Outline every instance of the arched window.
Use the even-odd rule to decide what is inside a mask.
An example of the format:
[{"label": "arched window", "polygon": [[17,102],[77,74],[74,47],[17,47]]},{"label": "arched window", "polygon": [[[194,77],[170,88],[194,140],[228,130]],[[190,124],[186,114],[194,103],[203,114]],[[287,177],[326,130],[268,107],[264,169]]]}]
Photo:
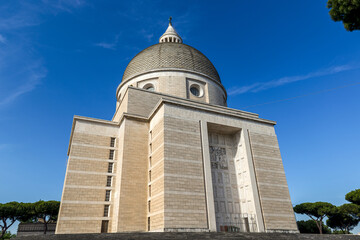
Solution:
[{"label": "arched window", "polygon": [[143,88],[143,89],[150,91],[155,91],[155,88],[153,84],[151,83],[146,84]]}]

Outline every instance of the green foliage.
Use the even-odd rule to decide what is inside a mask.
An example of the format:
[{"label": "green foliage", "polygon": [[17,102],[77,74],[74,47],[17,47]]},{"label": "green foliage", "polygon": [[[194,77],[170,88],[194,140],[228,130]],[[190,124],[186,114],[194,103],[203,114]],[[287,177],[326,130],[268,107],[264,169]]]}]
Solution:
[{"label": "green foliage", "polygon": [[50,222],[56,222],[60,204],[60,202],[56,201],[39,201],[35,203],[27,203],[11,202],[3,204],[0,203],[0,227],[1,231],[0,238],[1,239],[5,236],[7,231],[16,221],[25,222],[44,222],[44,235],[47,230],[47,224]]},{"label": "green foliage", "polygon": [[296,213],[308,215],[311,218],[320,218],[326,216],[331,210],[331,209],[335,207],[335,206],[329,203],[325,202],[319,202],[311,203],[307,202],[309,203],[303,203],[295,206],[294,209],[294,210]]},{"label": "green foliage", "polygon": [[334,234],[352,234],[349,232],[344,233],[343,231],[339,230],[335,230],[331,233]]},{"label": "green foliage", "polygon": [[3,239],[7,239],[14,238],[17,236],[14,234],[9,233],[11,232],[6,232],[2,238]]},{"label": "green foliage", "polygon": [[345,234],[348,233],[359,223],[360,219],[359,214],[360,216],[360,206],[355,204],[350,203],[352,204],[344,204],[338,207],[333,208],[331,212],[328,215],[327,225],[336,230],[340,231]]},{"label": "green foliage", "polygon": [[36,219],[39,223],[40,221],[44,223],[44,234],[46,234],[47,230],[47,224],[50,222],[56,222],[58,215],[60,205],[60,201],[45,201],[39,200],[41,201],[36,202],[33,204],[34,208],[34,212],[33,219]]},{"label": "green foliage", "polygon": [[0,202],[0,226],[1,230],[0,239],[3,238],[9,228],[18,220],[22,219],[26,217],[28,212],[29,212],[29,209],[28,209],[30,205],[22,203],[14,202],[8,202],[10,203],[1,204]]},{"label": "green foliage", "polygon": [[294,207],[294,211],[299,214],[304,214],[308,216],[313,220],[314,220],[318,228],[320,234],[322,234],[322,230],[323,220],[331,211],[335,206],[329,203],[325,202],[319,202],[311,203],[307,202],[309,203],[304,203],[297,205]]},{"label": "green foliage", "polygon": [[[313,220],[302,221],[304,220],[300,221],[297,221],[297,225],[300,232],[301,233],[306,233],[319,234],[319,230],[317,225],[315,221]],[[330,234],[331,233],[331,229],[327,226],[326,225],[322,225],[322,232],[326,234]]]},{"label": "green foliage", "polygon": [[327,8],[331,9],[330,10],[329,13],[333,21],[342,21],[346,30],[349,31],[360,30],[360,0],[328,0],[327,4]]},{"label": "green foliage", "polygon": [[360,205],[360,189],[359,189],[352,191],[346,194],[345,199],[350,202],[355,204]]},{"label": "green foliage", "polygon": [[58,201],[43,201],[41,200],[35,203],[34,202],[34,206],[36,217],[39,219],[41,219],[46,222],[55,221],[57,220],[58,210],[59,212],[60,202]]}]

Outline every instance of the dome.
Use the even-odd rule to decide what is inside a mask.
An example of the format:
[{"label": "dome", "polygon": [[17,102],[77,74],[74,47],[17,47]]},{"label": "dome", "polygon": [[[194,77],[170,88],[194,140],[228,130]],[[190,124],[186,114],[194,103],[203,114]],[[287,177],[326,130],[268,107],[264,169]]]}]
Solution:
[{"label": "dome", "polygon": [[172,70],[179,71],[179,70],[186,71],[203,75],[219,83],[221,83],[219,75],[217,71],[209,59],[199,51],[192,47],[181,43],[171,42],[164,42],[150,46],[142,51],[132,59],[125,70],[122,80],[122,84],[134,77],[148,72]]}]

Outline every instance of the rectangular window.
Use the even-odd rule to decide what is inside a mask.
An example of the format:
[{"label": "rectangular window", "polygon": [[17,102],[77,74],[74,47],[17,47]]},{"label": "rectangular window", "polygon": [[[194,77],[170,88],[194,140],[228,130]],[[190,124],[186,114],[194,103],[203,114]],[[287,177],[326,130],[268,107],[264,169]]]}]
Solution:
[{"label": "rectangular window", "polygon": [[111,187],[112,183],[112,176],[107,176],[107,181],[106,185],[107,187]]},{"label": "rectangular window", "polygon": [[109,159],[112,160],[114,159],[114,150],[110,150],[109,155]]},{"label": "rectangular window", "polygon": [[152,154],[152,143],[150,143],[149,146],[149,153]]},{"label": "rectangular window", "polygon": [[105,199],[105,201],[110,201],[110,197],[111,191],[110,190],[106,190]]},{"label": "rectangular window", "polygon": [[152,157],[150,155],[149,160],[149,166],[151,169],[152,165]]},{"label": "rectangular window", "polygon": [[152,131],[150,131],[149,134],[150,142],[152,139]]},{"label": "rectangular window", "polygon": [[150,231],[150,217],[148,217],[148,231]]},{"label": "rectangular window", "polygon": [[110,147],[115,147],[115,138],[111,138],[110,143]]},{"label": "rectangular window", "polygon": [[104,217],[109,217],[109,209],[110,205],[105,205],[104,208]]},{"label": "rectangular window", "polygon": [[151,169],[149,172],[149,182],[151,182]]},{"label": "rectangular window", "polygon": [[107,233],[108,231],[108,227],[109,221],[107,220],[102,220],[101,229],[101,233]]},{"label": "rectangular window", "polygon": [[113,163],[109,163],[108,166],[108,173],[113,173]]},{"label": "rectangular window", "polygon": [[151,201],[148,201],[148,212],[152,211],[151,210]]},{"label": "rectangular window", "polygon": [[150,184],[148,189],[149,197],[151,197],[151,186]]}]

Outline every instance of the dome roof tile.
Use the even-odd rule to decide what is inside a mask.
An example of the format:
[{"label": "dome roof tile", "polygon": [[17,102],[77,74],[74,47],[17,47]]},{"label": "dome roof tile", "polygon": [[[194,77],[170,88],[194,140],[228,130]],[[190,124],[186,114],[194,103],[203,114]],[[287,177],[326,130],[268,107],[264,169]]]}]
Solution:
[{"label": "dome roof tile", "polygon": [[123,83],[134,77],[145,73],[158,70],[160,71],[173,69],[193,72],[205,75],[215,81],[221,83],[219,75],[217,71],[209,59],[199,51],[192,47],[185,44],[166,42],[153,45],[140,52],[130,62],[125,70],[122,80]]}]

